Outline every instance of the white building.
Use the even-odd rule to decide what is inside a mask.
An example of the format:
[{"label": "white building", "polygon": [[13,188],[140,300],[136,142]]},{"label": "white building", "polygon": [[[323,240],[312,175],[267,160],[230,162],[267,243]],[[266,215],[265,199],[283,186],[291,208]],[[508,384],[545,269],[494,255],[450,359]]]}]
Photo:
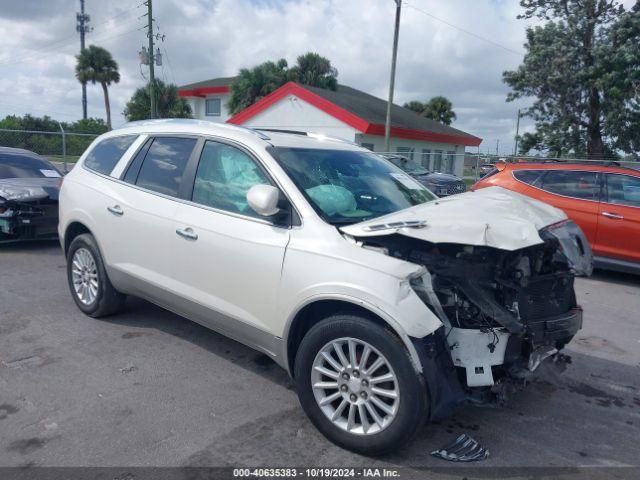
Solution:
[{"label": "white building", "polygon": [[[193,110],[195,118],[236,124],[254,128],[277,129],[316,132],[353,141],[373,151],[384,153],[384,127],[386,115],[386,101],[353,88],[341,85],[334,91],[289,82],[234,116],[230,116],[226,107],[232,78],[219,78],[180,87],[179,94],[187,99]],[[410,110],[394,104],[391,113],[391,152],[401,154],[422,164],[430,170],[452,173],[463,176],[465,146],[479,146],[482,139],[467,133],[420,116]]]}]

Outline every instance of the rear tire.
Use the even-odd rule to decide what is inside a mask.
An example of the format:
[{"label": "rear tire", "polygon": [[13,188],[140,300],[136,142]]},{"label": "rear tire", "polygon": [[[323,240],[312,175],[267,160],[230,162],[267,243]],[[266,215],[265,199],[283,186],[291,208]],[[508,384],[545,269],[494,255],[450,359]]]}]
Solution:
[{"label": "rear tire", "polygon": [[[412,439],[425,420],[429,402],[423,376],[415,371],[408,352],[400,338],[392,331],[358,315],[336,314],[316,324],[304,337],[297,351],[294,368],[294,376],[301,405],[312,422],[324,436],[334,443],[346,449],[363,454],[378,455],[397,450]],[[342,348],[342,356],[337,350]]]},{"label": "rear tire", "polygon": [[115,289],[108,278],[101,255],[94,237],[86,232],[74,238],[69,247],[67,255],[67,278],[72,297],[80,310],[89,316],[96,318],[113,314],[122,309],[126,296]]}]

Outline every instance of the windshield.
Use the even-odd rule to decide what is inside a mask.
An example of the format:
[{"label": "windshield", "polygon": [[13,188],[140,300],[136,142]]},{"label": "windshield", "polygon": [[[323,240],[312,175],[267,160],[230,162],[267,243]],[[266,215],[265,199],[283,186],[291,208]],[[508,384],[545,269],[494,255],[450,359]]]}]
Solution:
[{"label": "windshield", "polygon": [[406,172],[412,175],[426,175],[430,173],[427,169],[415,162],[401,157],[393,157],[389,160],[395,165],[399,167]]},{"label": "windshield", "polygon": [[25,178],[61,177],[60,173],[49,163],[41,159],[22,154],[8,154],[0,153],[0,179]]},{"label": "windshield", "polygon": [[328,222],[335,225],[355,223],[391,213],[436,199],[435,195],[391,163],[372,153],[356,151],[275,147],[269,149],[279,163],[296,185],[305,195],[317,212]]}]

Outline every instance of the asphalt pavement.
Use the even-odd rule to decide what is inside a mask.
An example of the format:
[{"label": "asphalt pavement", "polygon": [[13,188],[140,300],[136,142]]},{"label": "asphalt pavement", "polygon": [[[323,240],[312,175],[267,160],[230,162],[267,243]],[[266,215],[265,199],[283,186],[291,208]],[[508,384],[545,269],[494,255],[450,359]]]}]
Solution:
[{"label": "asphalt pavement", "polygon": [[100,320],[85,317],[74,305],[67,288],[64,259],[57,242],[0,246],[0,466],[359,466],[440,468],[451,465],[429,454],[462,433],[469,434],[490,450],[490,457],[478,467],[640,467],[640,276],[596,272],[590,279],[577,279],[578,299],[585,309],[584,328],[566,349],[573,361],[561,375],[549,368],[504,408],[466,407],[449,420],[425,426],[412,444],[398,453],[374,460],[345,451],[326,441],[306,419],[287,374],[264,355],[140,299],[128,298],[125,313]]}]

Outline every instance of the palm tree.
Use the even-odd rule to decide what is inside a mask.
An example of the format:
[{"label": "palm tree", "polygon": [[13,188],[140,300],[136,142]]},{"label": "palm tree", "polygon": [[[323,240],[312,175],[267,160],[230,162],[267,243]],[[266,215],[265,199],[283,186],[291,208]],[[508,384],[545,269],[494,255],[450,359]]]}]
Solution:
[{"label": "palm tree", "polygon": [[112,83],[119,83],[120,77],[117,64],[110,53],[104,48],[92,45],[82,51],[76,57],[77,61],[76,68],[76,78],[83,84],[90,82],[93,84],[99,83],[102,87],[104,95],[107,120],[107,127],[111,130],[111,116],[108,87]]},{"label": "palm tree", "polygon": [[413,111],[421,116],[425,109],[425,104],[421,102],[416,100],[411,100],[413,101],[408,102],[403,105],[403,107]]},{"label": "palm tree", "polygon": [[414,100],[404,104],[404,108],[410,109],[419,115],[439,122],[444,124],[449,125],[457,118],[452,106],[452,103],[445,96],[436,96],[431,98],[428,102],[424,103]]},{"label": "palm tree", "polygon": [[337,86],[337,77],[338,73],[336,68],[332,67],[330,60],[314,52],[309,52],[305,54],[298,56],[296,65],[288,70],[288,76],[290,80],[303,84],[317,87],[325,89],[336,90]]},{"label": "palm tree", "polygon": [[425,108],[422,114],[424,117],[432,119],[444,124],[449,125],[457,118],[452,106],[452,103],[445,96],[434,96],[425,104]]},{"label": "palm tree", "polygon": [[328,59],[316,53],[310,52],[298,57],[296,65],[289,68],[286,59],[281,59],[275,62],[268,61],[254,67],[241,69],[231,86],[231,94],[227,106],[232,114],[235,114],[277,89],[288,81],[292,81],[325,89],[337,90],[337,70],[333,67]]},{"label": "palm tree", "polygon": [[[192,112],[190,107],[186,100],[178,96],[178,87],[173,84],[166,84],[158,79],[154,79],[154,89],[157,105],[157,118],[192,118]],[[123,114],[128,121],[149,119],[150,115],[149,107],[150,101],[149,87],[148,84],[137,89],[125,107]]]}]

